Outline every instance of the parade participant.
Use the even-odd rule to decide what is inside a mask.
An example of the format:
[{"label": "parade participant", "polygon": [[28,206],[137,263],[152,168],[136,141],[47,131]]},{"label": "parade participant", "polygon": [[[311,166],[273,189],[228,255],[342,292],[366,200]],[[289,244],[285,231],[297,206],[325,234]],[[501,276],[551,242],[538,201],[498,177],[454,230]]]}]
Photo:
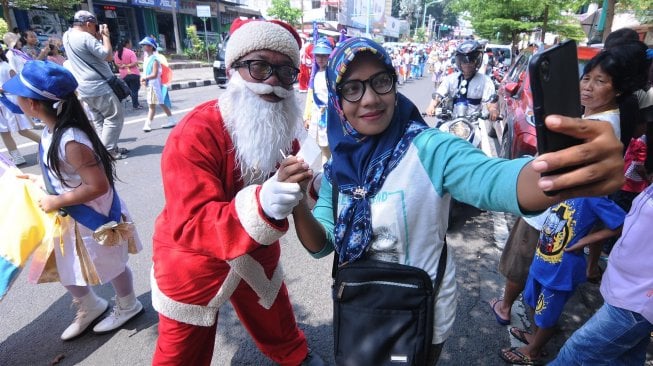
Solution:
[{"label": "parade participant", "polygon": [[45,282],[60,281],[73,297],[73,304],[78,307],[77,314],[73,322],[61,335],[61,340],[70,340],[82,334],[108,308],[108,302],[94,293],[91,286],[110,282],[116,292],[115,303],[112,313],[93,327],[95,333],[105,333],[118,328],[141,312],[143,307],[134,294],[132,274],[127,264],[128,253],[136,253],[141,250],[141,245],[124,205],[120,200],[114,186],[115,173],[113,161],[89,122],[75,93],[78,84],[72,74],[63,67],[49,61],[29,61],[22,72],[3,85],[4,90],[18,96],[18,104],[27,116],[41,119],[46,126],[43,131],[39,153],[39,158],[44,176],[21,176],[41,181],[41,186],[48,187],[48,194],[39,200],[38,205],[45,213],[64,209],[68,214],[59,218],[61,225],[60,238],[55,238],[53,243],[48,243],[50,250],[47,263],[56,262],[56,269],[45,267],[39,280]]},{"label": "parade participant", "polygon": [[489,119],[493,121],[497,119],[499,112],[497,104],[493,99],[495,92],[494,84],[488,76],[481,73],[477,72],[482,62],[482,46],[476,41],[469,40],[461,43],[456,49],[455,56],[455,60],[459,71],[447,76],[444,80],[438,87],[426,111],[427,115],[434,116],[437,108],[445,97],[450,99],[451,106],[460,103],[465,103],[468,107],[470,113],[480,111],[484,103],[489,113]]},{"label": "parade participant", "polygon": [[312,56],[313,43],[304,40],[303,45],[300,51],[300,72],[298,78],[298,88],[299,92],[304,93],[308,91],[309,87],[309,82],[311,78],[311,73],[313,66],[313,60]]},{"label": "parade participant", "polygon": [[128,150],[117,147],[124,122],[124,107],[107,82],[114,75],[107,62],[113,60],[113,55],[109,29],[106,24],[99,26],[96,16],[85,10],[75,12],[73,23],[73,27],[64,33],[63,40],[71,71],[79,83],[78,93],[79,97],[88,107],[97,132],[105,146],[109,151],[114,159],[124,159]]},{"label": "parade participant", "polygon": [[132,43],[130,39],[124,39],[117,49],[114,55],[114,61],[119,70],[120,77],[122,78],[129,87],[133,109],[140,109],[144,108],[140,104],[138,98],[138,94],[140,87],[140,71],[138,65],[138,60],[136,55],[132,48]]},{"label": "parade participant", "polygon": [[324,164],[330,157],[327,135],[327,122],[328,118],[327,109],[327,100],[328,94],[326,80],[326,69],[328,58],[331,53],[332,49],[331,43],[325,38],[320,38],[317,42],[313,49],[314,61],[317,66],[317,70],[312,77],[312,82],[309,87],[309,91],[307,95],[304,116],[304,125],[307,130],[310,137],[316,141],[322,153],[322,159],[321,163]]},{"label": "parade participant", "polygon": [[22,46],[19,35],[13,32],[9,32],[4,34],[3,39],[8,48],[6,54],[8,61],[11,67],[16,73],[20,73],[24,65],[27,61],[32,60],[32,58],[21,50]]},{"label": "parade participant", "polygon": [[[33,141],[38,143],[40,139],[39,135],[31,130],[34,127],[30,119],[26,118],[25,114],[16,113],[12,112],[6,105],[0,103],[0,136],[10,155],[11,159],[16,166],[24,165],[27,162],[18,149],[16,143],[11,134],[13,132],[18,132],[21,136],[26,137]],[[3,49],[0,47],[0,93],[5,93],[1,86],[17,74],[11,67]],[[14,96],[8,95],[7,97],[14,105],[17,101]]]},{"label": "parade participant", "polygon": [[231,79],[219,100],[201,104],[188,114],[170,134],[161,157],[165,205],[156,221],[153,242],[152,304],[159,313],[158,338],[153,360],[153,365],[210,365],[213,353],[219,309],[228,300],[262,353],[280,365],[324,365],[319,356],[309,351],[305,336],[297,325],[279,261],[281,248],[278,240],[288,229],[287,217],[302,194],[296,184],[280,182],[274,174],[283,154],[296,152],[295,135],[301,127],[301,111],[292,89],[298,75],[300,39],[292,27],[279,21],[236,20],[232,26],[224,60]]},{"label": "parade participant", "polygon": [[[484,209],[518,213],[540,211],[572,195],[591,195],[604,194],[617,188],[621,182],[619,171],[623,164],[620,154],[621,147],[608,124],[561,117],[548,117],[548,128],[582,138],[586,143],[560,152],[542,155],[534,160],[526,158],[511,160],[491,158],[465,141],[454,136],[426,126],[417,109],[407,98],[397,92],[396,83],[397,77],[389,57],[383,47],[366,38],[351,38],[335,48],[327,68],[327,80],[329,91],[329,112],[335,119],[326,126],[333,157],[326,165],[317,203],[312,215],[305,197],[292,211],[298,236],[304,246],[317,259],[335,250],[339,264],[366,258],[391,261],[424,269],[434,280],[445,239],[449,202],[451,197]],[[443,344],[451,331],[456,311],[456,291],[455,266],[452,256],[448,256],[445,273],[435,303],[434,334],[429,366],[436,363]],[[278,178],[288,182],[306,182],[313,174],[301,159],[289,157],[281,163]],[[564,166],[576,166],[582,159],[576,149],[589,149],[587,164],[572,172],[556,176],[540,177],[540,173]],[[333,189],[338,189],[338,216],[334,221]],[[559,195],[548,197],[543,191],[562,189]],[[589,178],[595,173],[598,180]]]},{"label": "parade participant", "polygon": [[157,105],[161,106],[167,117],[167,122],[160,127],[165,128],[171,128],[177,125],[170,109],[171,103],[168,88],[164,83],[162,79],[163,69],[162,61],[158,57],[156,41],[150,37],[146,37],[138,43],[143,47],[145,55],[143,65],[143,74],[141,78],[141,82],[146,88],[146,98],[149,110],[147,118],[144,123],[143,132],[151,132],[151,125],[155,115]]}]

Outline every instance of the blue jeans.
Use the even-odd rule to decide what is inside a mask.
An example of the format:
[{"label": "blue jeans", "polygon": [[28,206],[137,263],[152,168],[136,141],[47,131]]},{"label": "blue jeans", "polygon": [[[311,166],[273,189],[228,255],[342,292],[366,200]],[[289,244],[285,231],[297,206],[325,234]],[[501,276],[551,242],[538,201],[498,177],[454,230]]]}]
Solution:
[{"label": "blue jeans", "polygon": [[602,307],[580,328],[574,332],[561,349],[556,359],[551,362],[548,366],[555,365],[643,365],[646,359],[646,352],[653,329],[653,325],[639,314],[604,303]]}]

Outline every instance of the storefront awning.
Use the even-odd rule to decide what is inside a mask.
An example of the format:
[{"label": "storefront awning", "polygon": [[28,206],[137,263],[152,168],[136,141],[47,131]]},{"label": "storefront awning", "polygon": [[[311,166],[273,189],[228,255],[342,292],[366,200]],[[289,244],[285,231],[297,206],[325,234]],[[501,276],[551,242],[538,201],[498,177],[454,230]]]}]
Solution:
[{"label": "storefront awning", "polygon": [[225,6],[225,11],[228,12],[232,12],[238,14],[248,15],[261,17],[262,16],[259,10],[252,9],[240,7],[232,6]]}]

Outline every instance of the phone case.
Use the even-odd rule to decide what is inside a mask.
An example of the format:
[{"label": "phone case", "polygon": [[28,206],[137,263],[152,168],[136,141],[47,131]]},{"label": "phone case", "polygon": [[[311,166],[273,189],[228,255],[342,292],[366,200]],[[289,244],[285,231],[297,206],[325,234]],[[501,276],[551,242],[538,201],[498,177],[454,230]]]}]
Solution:
[{"label": "phone case", "polygon": [[572,117],[581,117],[582,113],[580,101],[580,93],[576,41],[569,40],[534,55],[529,64],[529,74],[533,99],[533,110],[535,122],[538,150],[539,154],[560,150],[583,142],[575,138],[548,130],[544,122],[546,115],[557,114]]}]

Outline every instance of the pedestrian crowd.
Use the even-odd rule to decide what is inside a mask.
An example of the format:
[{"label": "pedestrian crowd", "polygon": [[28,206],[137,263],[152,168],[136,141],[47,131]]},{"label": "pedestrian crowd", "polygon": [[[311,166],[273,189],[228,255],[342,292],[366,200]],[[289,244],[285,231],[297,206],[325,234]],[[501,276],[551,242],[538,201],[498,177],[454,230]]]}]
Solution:
[{"label": "pedestrian crowd", "polygon": [[[17,179],[0,179],[0,185],[35,184],[46,188],[32,203],[61,227],[61,239],[43,244],[32,262],[33,282],[60,282],[71,295],[78,312],[60,339],[73,340],[91,327],[95,333],[112,332],[144,311],[135,295],[128,257],[143,249],[135,223],[115,187],[115,161],[129,153],[117,145],[124,120],[124,107],[109,81],[113,74],[107,62],[113,60],[131,92],[133,107],[138,109],[138,87],[145,87],[149,111],[142,131],[150,132],[157,104],[169,118],[162,128],[172,128],[160,159],[165,205],[156,219],[152,241],[153,265],[150,275],[152,306],[158,313],[158,334],[152,364],[211,365],[220,307],[228,301],[262,353],[279,365],[325,365],[298,325],[283,274],[279,239],[290,229],[290,215],[301,244],[313,258],[334,257],[334,277],[355,268],[366,279],[366,265],[384,268],[383,276],[392,276],[414,269],[437,286],[423,323],[375,307],[383,299],[365,305],[365,312],[381,311],[385,315],[370,327],[366,317],[334,325],[334,335],[346,334],[367,347],[349,355],[334,341],[334,356],[339,364],[437,364],[456,317],[456,260],[447,250],[448,209],[452,198],[483,209],[519,215],[502,256],[500,270],[506,277],[505,294],[489,303],[499,325],[511,324],[510,309],[520,292],[531,310],[533,329],[509,329],[525,346],[499,349],[499,356],[509,364],[542,364],[547,356],[544,347],[553,334],[564,305],[578,285],[590,279],[599,281],[606,304],[562,347],[553,364],[643,364],[653,328],[653,249],[644,236],[653,217],[648,140],[651,130],[650,50],[630,33],[620,31],[584,69],[580,84],[584,117],[550,116],[545,121],[550,129],[582,140],[579,145],[533,158],[503,159],[489,157],[463,139],[427,126],[418,108],[398,90],[398,84],[423,77],[428,68],[439,86],[427,113],[431,114],[445,96],[489,110],[489,119],[498,117],[499,107],[491,97],[489,77],[479,71],[485,54],[476,41],[389,50],[368,38],[314,39],[310,51],[290,24],[274,20],[234,20],[224,56],[230,82],[219,99],[199,104],[178,123],[171,117],[166,59],[157,54],[157,42],[148,36],[139,43],[146,52],[142,70],[128,40],[113,51],[108,28],[87,11],[78,11],[73,26],[61,39],[69,67],[60,66],[61,52],[39,50],[29,34],[22,51],[12,36],[5,36],[9,51],[0,55],[4,111],[14,113],[4,129],[38,140],[41,176],[20,174]],[[111,282],[116,295],[111,313],[103,318],[109,302],[95,294],[92,286]],[[315,142],[323,158],[316,172],[304,156],[306,141]],[[400,324],[391,344],[380,344],[382,324]],[[297,101],[293,86],[299,79],[308,96],[304,112]],[[356,289],[339,289],[333,298],[355,300]],[[45,125],[41,136],[25,133],[36,120]],[[597,268],[602,248],[609,261],[604,274]],[[582,247],[589,246],[587,260]]]},{"label": "pedestrian crowd", "polygon": [[[147,56],[142,60],[144,74],[142,78],[138,60],[129,39],[121,40],[114,51],[108,26],[99,24],[94,14],[87,11],[77,11],[74,16],[72,26],[61,38],[51,37],[46,41],[40,43],[35,32],[30,29],[21,33],[10,32],[3,35],[2,54],[0,58],[0,68],[4,70],[0,76],[0,82],[4,83],[12,76],[20,73],[27,62],[37,60],[48,61],[69,68],[79,84],[75,92],[83,106],[88,118],[93,124],[102,141],[114,160],[127,158],[128,149],[117,146],[124,123],[125,103],[113,92],[112,81],[114,74],[113,66],[117,69],[118,77],[127,84],[133,109],[142,109],[137,95],[142,84],[146,89],[146,101],[149,108],[148,117],[143,128],[144,132],[150,132],[157,105],[161,106],[167,116],[167,121],[160,126],[164,128],[173,128],[177,121],[172,117],[168,88],[171,81],[171,71],[164,56],[157,52],[158,46],[156,40],[150,36],[138,43],[144,49]],[[19,150],[11,134],[15,132],[36,142],[40,141],[37,133],[31,130],[37,128],[44,128],[44,124],[36,117],[28,118],[17,109],[12,110],[2,104],[0,119],[0,133],[13,163],[20,166],[27,162]],[[15,104],[15,96],[6,95]]]}]

